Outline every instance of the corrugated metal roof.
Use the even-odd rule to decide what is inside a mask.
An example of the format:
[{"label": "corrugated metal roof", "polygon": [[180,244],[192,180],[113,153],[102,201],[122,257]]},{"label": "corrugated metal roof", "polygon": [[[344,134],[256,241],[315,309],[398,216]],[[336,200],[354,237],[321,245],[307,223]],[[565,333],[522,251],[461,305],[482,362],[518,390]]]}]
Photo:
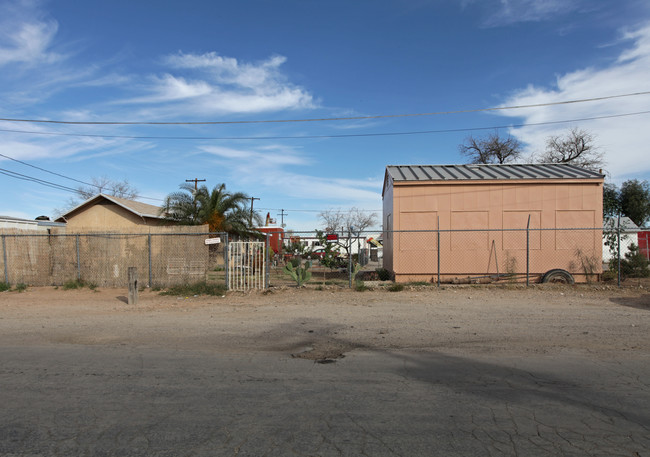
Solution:
[{"label": "corrugated metal roof", "polygon": [[463,165],[389,165],[386,169],[389,176],[395,181],[442,181],[465,180],[490,180],[533,179],[602,179],[605,175],[569,164],[465,164]]}]

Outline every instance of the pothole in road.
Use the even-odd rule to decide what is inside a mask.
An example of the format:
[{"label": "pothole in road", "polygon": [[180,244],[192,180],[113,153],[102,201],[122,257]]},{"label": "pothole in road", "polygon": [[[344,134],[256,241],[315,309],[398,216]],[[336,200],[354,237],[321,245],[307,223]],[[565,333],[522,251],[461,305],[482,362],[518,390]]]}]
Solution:
[{"label": "pothole in road", "polygon": [[328,364],[335,363],[336,361],[345,357],[345,353],[357,347],[349,344],[344,344],[336,342],[331,343],[322,343],[314,344],[300,348],[297,352],[291,353],[291,357],[301,359],[312,360],[316,363],[323,364]]}]

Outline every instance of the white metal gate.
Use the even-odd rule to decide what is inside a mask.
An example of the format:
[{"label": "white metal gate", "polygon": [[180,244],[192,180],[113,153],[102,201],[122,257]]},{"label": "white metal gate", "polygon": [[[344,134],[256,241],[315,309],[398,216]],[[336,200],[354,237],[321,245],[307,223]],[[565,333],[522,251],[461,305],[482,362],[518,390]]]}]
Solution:
[{"label": "white metal gate", "polygon": [[253,289],[265,289],[266,270],[265,253],[265,242],[257,241],[248,242],[232,242],[228,243],[228,289],[232,290],[245,291]]}]

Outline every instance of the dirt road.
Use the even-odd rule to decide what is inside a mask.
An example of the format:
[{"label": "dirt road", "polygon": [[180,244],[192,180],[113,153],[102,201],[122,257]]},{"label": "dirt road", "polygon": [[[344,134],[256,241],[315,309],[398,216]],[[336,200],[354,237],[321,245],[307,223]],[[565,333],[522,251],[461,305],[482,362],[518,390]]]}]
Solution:
[{"label": "dirt road", "polygon": [[70,291],[41,288],[0,294],[0,455],[166,455],[279,455],[403,455],[599,455],[650,456],[650,295],[647,290],[579,287],[481,288],[470,287],[422,288],[394,293],[383,290],[360,292],[344,289],[285,289],[267,293],[229,294],[224,297],[169,297],[145,290],[137,307],[125,304],[126,290]]}]

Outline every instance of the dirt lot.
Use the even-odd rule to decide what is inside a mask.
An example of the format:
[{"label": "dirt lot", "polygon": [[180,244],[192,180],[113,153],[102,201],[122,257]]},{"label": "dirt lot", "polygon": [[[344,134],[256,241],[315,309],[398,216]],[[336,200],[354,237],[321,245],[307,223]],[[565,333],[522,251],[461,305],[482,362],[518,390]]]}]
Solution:
[{"label": "dirt lot", "polygon": [[443,287],[412,287],[400,292],[377,290],[361,292],[345,289],[285,288],[264,293],[230,293],[223,297],[205,296],[173,297],[150,291],[141,291],[137,307],[126,304],[126,290],[115,289],[66,291],[49,287],[29,288],[26,292],[0,292],[0,343],[15,345],[44,345],[55,344],[161,346],[226,353],[281,351],[303,358],[334,359],[354,349],[444,348],[475,353],[489,352],[550,354],[567,349],[589,353],[595,356],[624,356],[627,351],[647,353],[650,348],[650,293],[646,287],[637,286],[620,289],[609,286],[538,286],[527,289],[516,286],[501,288],[463,286]]}]

